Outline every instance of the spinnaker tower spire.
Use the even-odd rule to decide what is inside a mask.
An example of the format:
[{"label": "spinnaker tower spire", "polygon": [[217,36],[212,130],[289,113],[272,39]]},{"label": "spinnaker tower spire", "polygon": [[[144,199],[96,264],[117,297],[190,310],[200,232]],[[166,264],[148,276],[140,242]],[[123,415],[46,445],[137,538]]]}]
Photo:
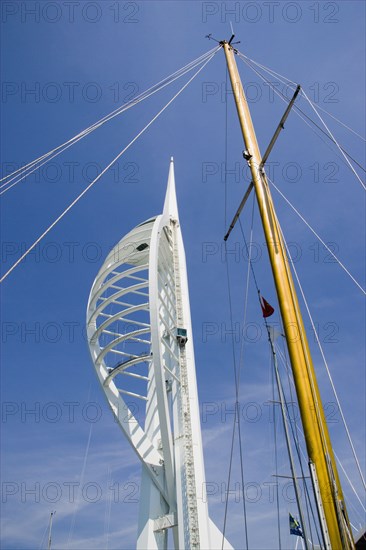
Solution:
[{"label": "spinnaker tower spire", "polygon": [[178,219],[179,218],[178,214],[178,210],[176,192],[175,178],[174,167],[174,160],[171,156],[170,162],[168,178],[166,193],[163,210],[164,215],[167,215],[174,219]]},{"label": "spinnaker tower spire", "polygon": [[177,549],[228,549],[232,548],[209,517],[208,511],[198,397],[185,254],[179,219],[175,186],[174,163],[171,159],[163,213],[134,227],[111,251],[100,270],[91,289],[87,313],[87,322],[89,346],[96,372],[110,406],[120,426],[142,464],[137,546],[141,550],[166,550],[168,543],[168,533],[172,532],[172,544]]}]

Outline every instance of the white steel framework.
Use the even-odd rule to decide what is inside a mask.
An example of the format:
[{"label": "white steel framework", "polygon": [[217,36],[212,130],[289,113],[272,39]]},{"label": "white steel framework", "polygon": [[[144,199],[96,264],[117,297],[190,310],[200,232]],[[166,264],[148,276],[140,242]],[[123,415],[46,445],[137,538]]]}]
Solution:
[{"label": "white steel framework", "polygon": [[173,158],[170,165],[167,189],[163,213],[137,226],[118,243],[107,257],[92,286],[87,311],[87,331],[90,350],[97,375],[116,419],[143,464],[142,471],[137,549],[167,549],[168,529],[172,529],[174,547],[182,549],[208,549],[231,548],[208,515],[202,444],[185,255],[178,214],[175,187]]}]

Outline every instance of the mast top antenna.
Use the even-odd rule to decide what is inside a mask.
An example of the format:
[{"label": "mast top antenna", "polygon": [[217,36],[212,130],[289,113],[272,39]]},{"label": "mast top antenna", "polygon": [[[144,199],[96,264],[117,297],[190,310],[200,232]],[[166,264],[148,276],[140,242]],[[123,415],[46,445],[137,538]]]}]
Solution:
[{"label": "mast top antenna", "polygon": [[229,40],[230,41],[223,40],[219,40],[213,37],[212,38],[212,33],[210,33],[204,37],[210,40],[213,40],[222,46],[223,46],[224,43],[228,43],[231,47],[232,44],[237,44],[241,42],[239,41],[233,43],[232,40],[234,39],[235,35],[233,31],[231,21],[230,23],[232,31],[232,34]]}]

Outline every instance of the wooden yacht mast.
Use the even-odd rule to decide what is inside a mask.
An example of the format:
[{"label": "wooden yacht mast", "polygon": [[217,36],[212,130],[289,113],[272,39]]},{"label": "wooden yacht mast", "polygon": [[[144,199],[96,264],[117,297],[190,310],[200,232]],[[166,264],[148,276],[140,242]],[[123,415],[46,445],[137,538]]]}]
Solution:
[{"label": "wooden yacht mast", "polygon": [[234,56],[235,50],[231,45],[232,37],[230,41],[222,41],[239,119],[245,146],[244,157],[247,161],[251,171],[252,181],[255,191],[267,245],[279,303],[292,368],[305,436],[312,479],[318,489],[319,496],[318,503],[325,547],[337,550],[355,548],[327,426],[304,326],[292,277],[286,257],[286,251],[279,224],[276,215],[268,183],[263,166],[263,161],[258,145],[249,109]]}]

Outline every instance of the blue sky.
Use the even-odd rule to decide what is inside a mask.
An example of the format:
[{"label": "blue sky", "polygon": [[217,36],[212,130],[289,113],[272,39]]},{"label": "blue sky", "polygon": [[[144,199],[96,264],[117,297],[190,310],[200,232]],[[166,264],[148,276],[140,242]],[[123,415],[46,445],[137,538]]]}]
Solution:
[{"label": "blue sky", "polygon": [[[223,52],[219,52],[192,84],[118,162],[118,168],[105,175],[2,285],[2,347],[1,370],[2,404],[2,545],[3,549],[39,549],[51,510],[57,510],[54,527],[55,549],[133,548],[136,534],[140,465],[111,417],[94,374],[85,337],[85,312],[90,287],[109,249],[135,225],[162,211],[170,155],[174,156],[180,216],[187,257],[207,478],[211,485],[210,512],[221,529],[224,509],[222,500],[227,476],[234,396],[231,340],[226,332],[230,327],[222,237],[247,185],[239,127],[231,97],[228,103],[228,162],[226,214],[222,166],[225,154],[225,67]],[[1,166],[3,174],[49,151],[131,98],[210,49],[214,44],[203,37],[210,32],[220,40],[229,37],[231,19],[243,53],[303,86],[310,98],[364,136],[365,83],[364,2],[88,2],[2,1],[2,133]],[[363,295],[274,190],[275,205],[286,237],[296,254],[298,270],[360,459],[365,466],[365,314]],[[271,177],[363,286],[365,279],[365,190],[338,157],[292,112],[271,156],[269,166]],[[36,238],[141,129],[184,83],[181,79],[58,156],[39,178],[32,175],[2,196],[2,260],[4,272]],[[247,324],[243,327],[243,307],[247,267],[241,235],[237,227],[229,242],[235,325],[238,330],[237,357],[244,338],[241,403],[250,548],[277,548],[276,520],[270,485],[274,480],[273,424],[270,420],[268,402],[272,397],[268,347],[254,287],[250,281]],[[266,148],[285,107],[244,63],[238,60],[262,151]],[[310,330],[309,337],[335,448],[356,488],[361,488],[324,370]],[[278,311],[262,233],[256,214],[253,237],[257,251],[255,270],[263,295]],[[238,488],[230,498],[227,536],[236,548],[244,548],[242,506]],[[325,119],[343,146],[364,165],[364,142],[329,118]],[[290,498],[281,498],[282,537],[288,548],[295,547],[287,526],[288,511],[297,511]],[[365,522],[359,505],[345,484],[353,525]],[[247,235],[250,228],[251,202],[241,216]],[[282,442],[279,451],[281,473],[289,473]],[[233,489],[240,480],[237,457],[234,462]]]}]

